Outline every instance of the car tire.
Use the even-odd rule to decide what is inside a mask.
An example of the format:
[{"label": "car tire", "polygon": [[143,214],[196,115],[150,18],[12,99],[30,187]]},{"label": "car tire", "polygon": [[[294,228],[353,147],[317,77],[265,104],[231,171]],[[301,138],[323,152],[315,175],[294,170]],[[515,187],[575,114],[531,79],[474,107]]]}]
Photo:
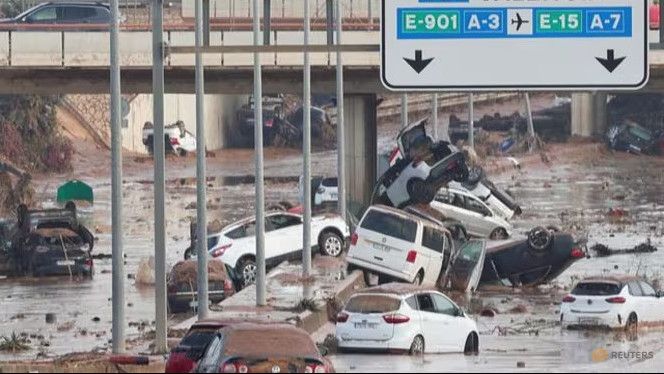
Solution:
[{"label": "car tire", "polygon": [[321,254],[331,257],[339,257],[343,253],[344,247],[344,241],[342,237],[335,233],[331,231],[326,231],[321,234],[319,240],[319,249]]},{"label": "car tire", "polygon": [[184,157],[185,157],[189,154],[188,153],[187,151],[183,149],[179,149],[178,152],[179,156]]},{"label": "car tire", "polygon": [[625,331],[628,333],[634,334],[638,333],[638,318],[636,314],[632,312],[629,316],[627,321],[625,325]]},{"label": "car tire", "polygon": [[480,167],[474,167],[471,169],[469,169],[468,174],[467,180],[464,184],[472,189],[483,179],[484,179],[485,175],[484,170]]},{"label": "car tire", "polygon": [[412,283],[413,285],[418,286],[422,285],[423,281],[424,275],[422,270],[420,270],[415,277]]},{"label": "car tire", "polygon": [[422,355],[425,351],[425,342],[424,338],[420,335],[417,335],[414,339],[409,349],[408,354],[412,356],[418,355]]},{"label": "car tire", "polygon": [[407,186],[407,190],[411,201],[417,204],[429,204],[435,199],[436,191],[432,186],[427,183],[422,179],[418,178],[414,178],[409,180]]},{"label": "car tire", "polygon": [[[365,270],[363,270],[363,275],[366,287],[371,287],[376,286],[380,284],[380,276],[369,271]],[[374,283],[374,277],[376,278]]]},{"label": "car tire", "polygon": [[508,238],[509,236],[506,229],[501,227],[497,227],[499,228],[494,229],[488,237],[492,240],[503,240]]},{"label": "car tire", "polygon": [[471,332],[468,336],[464,347],[464,354],[467,355],[478,355],[479,353],[479,339],[476,333],[475,332]]},{"label": "car tire", "polygon": [[17,223],[19,227],[22,227],[26,220],[27,219],[28,209],[27,205],[23,204],[20,204],[17,208]]},{"label": "car tire", "polygon": [[193,257],[194,251],[196,249],[192,248],[187,248],[184,253],[184,260],[189,260]]},{"label": "car tire", "polygon": [[467,181],[469,177],[469,171],[467,166],[464,162],[460,167],[458,171],[454,174],[453,180],[460,183],[463,183]]},{"label": "car tire", "polygon": [[251,284],[254,284],[256,279],[257,273],[257,267],[254,259],[250,257],[247,257],[239,261],[236,270],[241,278],[242,286],[244,288]]},{"label": "car tire", "polygon": [[545,227],[538,226],[529,231],[528,234],[527,239],[529,247],[534,251],[538,253],[542,253],[545,252],[552,247],[553,241],[553,233]]}]

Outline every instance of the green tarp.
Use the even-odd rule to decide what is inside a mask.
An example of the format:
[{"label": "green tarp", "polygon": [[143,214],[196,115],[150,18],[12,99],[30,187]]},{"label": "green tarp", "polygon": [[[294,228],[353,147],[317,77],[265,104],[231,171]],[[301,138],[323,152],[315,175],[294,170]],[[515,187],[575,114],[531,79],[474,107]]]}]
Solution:
[{"label": "green tarp", "polygon": [[93,189],[87,184],[79,180],[71,180],[59,187],[57,191],[57,201],[60,203],[65,203],[69,201],[87,201],[93,204],[94,202]]}]

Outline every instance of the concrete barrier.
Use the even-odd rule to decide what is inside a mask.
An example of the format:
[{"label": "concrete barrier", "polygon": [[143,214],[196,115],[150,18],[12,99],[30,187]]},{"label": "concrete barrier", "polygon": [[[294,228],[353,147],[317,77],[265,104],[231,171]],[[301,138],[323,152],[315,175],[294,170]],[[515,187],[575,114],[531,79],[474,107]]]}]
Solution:
[{"label": "concrete barrier", "polygon": [[9,63],[9,32],[0,32],[0,66],[7,66]]},{"label": "concrete barrier", "polygon": [[[169,31],[170,39],[169,46],[195,46],[195,33],[186,31]],[[167,64],[174,66],[195,66],[195,54],[178,54],[168,56],[167,60]],[[203,62],[205,66],[220,66],[222,62],[222,54],[203,54]],[[222,32],[218,31],[210,32],[210,46],[218,46],[222,45]]]},{"label": "concrete barrier", "polygon": [[110,34],[107,32],[69,32],[64,34],[64,60],[65,66],[108,66],[110,59]]},{"label": "concrete barrier", "polygon": [[62,32],[42,32],[25,31],[21,32],[11,32],[11,61],[13,66],[58,66],[62,65]]}]

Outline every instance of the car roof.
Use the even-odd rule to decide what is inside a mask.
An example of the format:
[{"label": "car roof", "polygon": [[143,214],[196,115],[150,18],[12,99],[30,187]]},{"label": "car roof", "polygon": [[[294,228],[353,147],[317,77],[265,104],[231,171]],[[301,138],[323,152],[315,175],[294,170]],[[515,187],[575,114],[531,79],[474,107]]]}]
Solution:
[{"label": "car roof", "polygon": [[310,335],[305,331],[293,325],[285,323],[240,323],[225,327],[222,331],[225,337],[227,343],[224,347],[224,354],[229,356],[256,357],[273,356],[277,355],[313,357],[320,357],[318,350]]},{"label": "car roof", "polygon": [[195,322],[191,327],[191,329],[198,328],[204,328],[208,327],[213,328],[222,328],[231,325],[239,324],[244,323],[258,323],[261,321],[255,321],[249,318],[228,318],[224,319],[220,318],[210,318]]},{"label": "car roof", "polygon": [[389,283],[378,286],[367,288],[356,292],[353,296],[357,295],[368,294],[387,294],[392,295],[405,296],[417,293],[424,292],[440,292],[434,288],[430,287],[417,286],[409,284],[403,283],[394,283]]},{"label": "car roof", "polygon": [[[255,220],[255,216],[250,216],[245,218],[244,218],[227,225],[220,231],[216,233],[209,234],[208,237],[218,236],[229,230]],[[265,213],[265,218],[277,215],[287,215],[299,218],[302,218],[302,215],[290,212],[277,210],[275,211],[270,211]]]},{"label": "car roof", "polygon": [[612,276],[593,276],[585,278],[578,283],[596,282],[613,283],[618,283],[622,284],[631,281],[645,281],[641,278],[636,276],[626,275],[616,275]]},{"label": "car roof", "polygon": [[425,220],[418,216],[403,210],[398,209],[390,207],[383,205],[377,204],[369,207],[367,210],[376,210],[400,216],[400,217],[417,221],[418,222],[422,222]]}]

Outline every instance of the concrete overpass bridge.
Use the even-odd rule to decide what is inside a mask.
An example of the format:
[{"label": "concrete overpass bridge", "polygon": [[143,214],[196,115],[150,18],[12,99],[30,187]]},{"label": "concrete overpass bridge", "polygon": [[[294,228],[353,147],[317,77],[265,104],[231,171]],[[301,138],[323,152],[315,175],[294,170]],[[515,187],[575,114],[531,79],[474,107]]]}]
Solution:
[{"label": "concrete overpass bridge", "polygon": [[[63,30],[0,30],[0,94],[109,94],[109,33],[104,30],[67,31]],[[377,161],[376,126],[377,95],[389,93],[381,84],[379,71],[380,55],[379,48],[380,32],[374,27],[370,30],[351,28],[344,32],[344,44],[340,47],[343,52],[345,68],[347,163],[350,183],[349,194],[354,201],[366,201],[370,190],[363,181],[375,179]],[[251,94],[253,85],[253,40],[251,31],[223,29],[211,30],[210,43],[205,55],[205,90],[207,94],[242,95]],[[302,52],[303,32],[295,29],[283,28],[270,31],[270,46],[262,46],[263,90],[265,94],[287,93],[302,94]],[[122,71],[122,91],[128,94],[152,93],[152,36],[149,30],[124,30],[120,36],[120,47]],[[165,89],[167,93],[194,94],[194,32],[186,29],[166,30]],[[311,32],[312,92],[330,94],[336,92],[335,49],[326,45],[328,35],[322,29]],[[606,108],[606,93],[578,93],[573,95],[572,116],[572,133],[587,136],[604,132],[599,123],[605,122]],[[650,55],[650,80],[644,91],[664,91],[664,50],[652,49]]]}]

